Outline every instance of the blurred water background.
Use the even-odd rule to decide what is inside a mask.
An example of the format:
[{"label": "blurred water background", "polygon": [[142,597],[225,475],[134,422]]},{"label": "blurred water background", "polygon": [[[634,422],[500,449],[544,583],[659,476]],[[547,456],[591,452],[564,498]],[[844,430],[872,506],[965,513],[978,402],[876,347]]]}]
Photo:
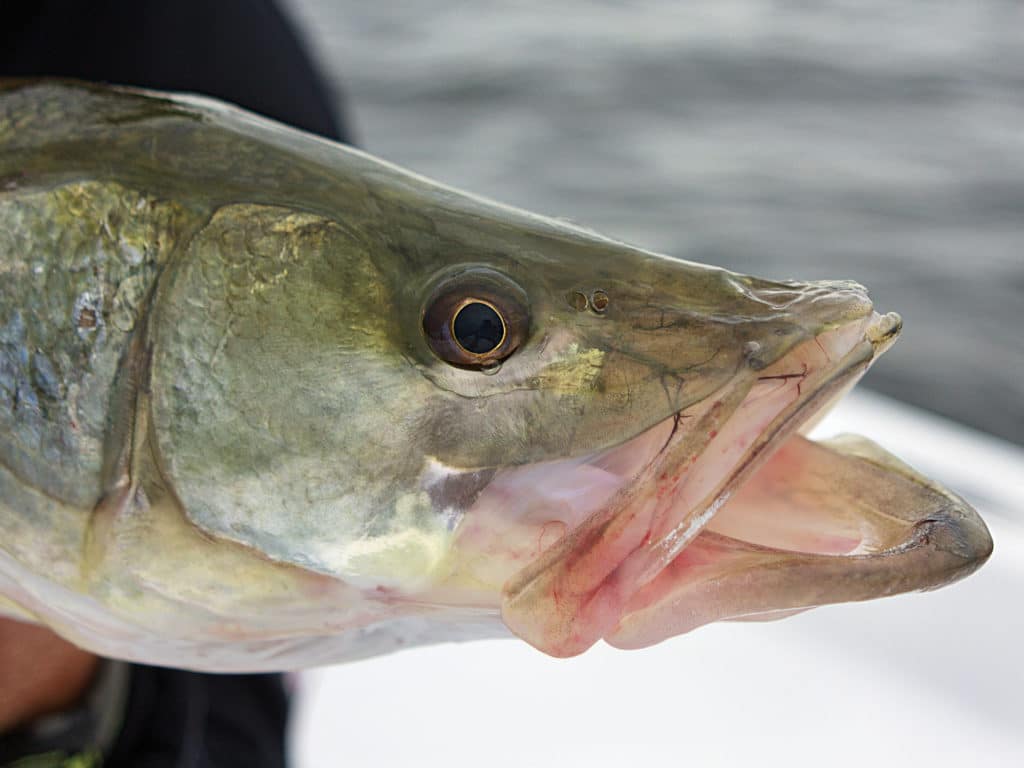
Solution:
[{"label": "blurred water background", "polygon": [[[359,3],[354,0],[287,0],[350,116],[362,148],[455,186],[546,214],[565,217],[646,248],[775,278],[852,277],[869,286],[879,308],[904,314],[905,337],[870,373],[863,384],[1024,446],[1024,4],[1006,0],[826,0],[784,3],[755,0],[496,2]],[[975,502],[991,527],[997,553],[978,575],[938,592],[813,611],[779,623],[716,625],[632,655],[598,647],[571,661],[546,659],[521,643],[494,641],[416,649],[384,660],[305,673],[293,726],[293,755],[299,768],[348,764],[474,766],[663,764],[666,759],[698,765],[1024,765],[1024,670],[1019,659],[1024,630],[1024,530],[1020,517],[1024,450],[873,395],[854,392],[818,429],[865,433]]]},{"label": "blurred water background", "polygon": [[850,277],[868,285],[879,309],[900,311],[907,323],[903,339],[870,373],[864,384],[1021,444],[1024,438],[1024,5],[1013,0],[877,0],[794,2],[755,0],[496,2],[490,0],[368,3],[349,0],[288,0],[287,6],[319,57],[326,75],[347,106],[362,148],[447,183],[538,212],[563,217],[649,249],[774,278]]}]

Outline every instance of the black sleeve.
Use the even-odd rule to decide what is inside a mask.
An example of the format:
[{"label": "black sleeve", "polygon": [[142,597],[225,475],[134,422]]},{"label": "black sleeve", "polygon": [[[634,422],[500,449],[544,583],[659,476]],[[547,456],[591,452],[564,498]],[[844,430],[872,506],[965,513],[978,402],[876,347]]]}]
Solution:
[{"label": "black sleeve", "polygon": [[113,748],[104,764],[104,768],[229,768],[235,766],[250,768],[283,768],[285,764],[285,729],[287,717],[287,695],[280,675],[213,675],[137,665],[133,665],[123,725]]},{"label": "black sleeve", "polygon": [[264,115],[336,140],[352,141],[339,112],[341,105],[333,103],[323,82],[293,29],[272,0],[88,0],[3,0],[0,27],[0,76],[58,76],[175,91],[188,91],[220,98]]}]

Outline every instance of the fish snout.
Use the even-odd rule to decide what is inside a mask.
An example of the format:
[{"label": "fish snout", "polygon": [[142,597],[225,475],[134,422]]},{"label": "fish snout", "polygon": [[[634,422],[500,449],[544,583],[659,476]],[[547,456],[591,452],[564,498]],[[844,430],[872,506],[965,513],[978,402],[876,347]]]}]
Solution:
[{"label": "fish snout", "polygon": [[760,300],[775,304],[784,301],[781,307],[791,318],[811,335],[817,335],[824,331],[861,320],[871,315],[875,309],[866,288],[857,282],[846,280],[824,280],[808,282],[789,282],[786,289],[770,289],[759,291],[757,295]]}]

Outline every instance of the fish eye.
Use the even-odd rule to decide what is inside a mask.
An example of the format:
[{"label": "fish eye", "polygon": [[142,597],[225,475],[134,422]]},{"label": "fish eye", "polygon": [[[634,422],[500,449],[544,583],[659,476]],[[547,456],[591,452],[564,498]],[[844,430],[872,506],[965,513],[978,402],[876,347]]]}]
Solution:
[{"label": "fish eye", "polygon": [[476,355],[485,355],[499,347],[506,334],[505,322],[496,308],[488,302],[480,299],[471,298],[464,301],[453,317],[451,334],[456,343],[468,353]]},{"label": "fish eye", "polygon": [[516,351],[528,334],[529,316],[525,292],[509,278],[492,270],[480,268],[468,270],[440,283],[430,294],[423,311],[422,326],[428,344],[435,355],[452,366],[484,368],[498,364]]}]

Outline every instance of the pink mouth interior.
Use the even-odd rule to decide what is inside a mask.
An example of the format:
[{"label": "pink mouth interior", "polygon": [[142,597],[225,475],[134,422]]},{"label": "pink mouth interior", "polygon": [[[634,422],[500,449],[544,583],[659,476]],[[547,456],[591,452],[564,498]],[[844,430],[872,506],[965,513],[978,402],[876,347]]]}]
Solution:
[{"label": "pink mouth interior", "polygon": [[[456,587],[461,599],[487,605],[509,580],[549,559],[548,571],[557,571],[530,601],[527,612],[518,618],[504,613],[513,630],[550,654],[569,655],[613,631],[635,594],[677,560],[704,529],[772,547],[835,554],[854,552],[862,543],[861,531],[815,516],[813,509],[793,509],[791,498],[756,504],[742,503],[742,492],[730,504],[722,484],[739,470],[754,445],[778,417],[807,396],[863,338],[868,319],[824,333],[797,348],[761,373],[732,414],[708,431],[701,451],[677,465],[663,463],[664,454],[691,430],[707,427],[716,404],[706,403],[668,419],[619,446],[587,457],[506,469],[498,472],[463,518],[456,543],[458,558],[448,586]],[[759,469],[757,476],[788,471],[771,460]],[[616,513],[608,510],[624,493],[629,498]]]},{"label": "pink mouth interior", "polygon": [[805,500],[782,492],[782,488],[798,469],[802,459],[799,450],[790,449],[787,443],[769,459],[709,523],[706,530],[736,539],[775,549],[833,555],[844,555],[858,552],[871,532],[861,526],[855,518],[823,515],[817,497]]}]

